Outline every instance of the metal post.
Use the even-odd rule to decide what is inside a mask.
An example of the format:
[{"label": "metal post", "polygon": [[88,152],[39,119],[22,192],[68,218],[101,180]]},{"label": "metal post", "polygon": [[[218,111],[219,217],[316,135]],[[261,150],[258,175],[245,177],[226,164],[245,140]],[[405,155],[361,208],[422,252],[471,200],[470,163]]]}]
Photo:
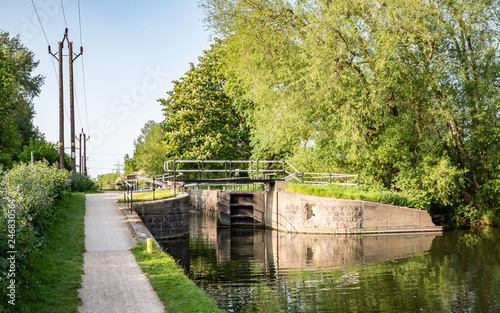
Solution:
[{"label": "metal post", "polygon": [[155,178],[153,178],[153,201],[155,201]]},{"label": "metal post", "polygon": [[173,179],[174,185],[173,184],[174,191],[174,197],[176,197],[176,167],[175,160],[173,160],[173,177],[174,181]]},{"label": "metal post", "polygon": [[130,213],[132,213],[132,209],[133,197],[133,191],[134,187],[135,186],[131,185],[130,200]]}]

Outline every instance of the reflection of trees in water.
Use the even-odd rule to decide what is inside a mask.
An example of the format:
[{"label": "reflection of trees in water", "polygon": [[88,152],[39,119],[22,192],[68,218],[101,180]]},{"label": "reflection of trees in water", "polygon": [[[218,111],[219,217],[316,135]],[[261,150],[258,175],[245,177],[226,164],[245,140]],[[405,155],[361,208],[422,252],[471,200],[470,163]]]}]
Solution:
[{"label": "reflection of trees in water", "polygon": [[393,312],[426,310],[435,312],[450,311],[469,311],[490,312],[500,310],[500,300],[496,296],[500,291],[500,254],[497,245],[500,238],[500,231],[492,230],[469,232],[460,231],[446,232],[441,235],[419,234],[364,236],[342,236],[334,237],[298,234],[290,234],[261,230],[238,232],[205,228],[204,231],[191,236],[191,266],[190,277],[217,300],[221,309],[231,312],[261,311],[266,312],[337,312],[374,311]]}]

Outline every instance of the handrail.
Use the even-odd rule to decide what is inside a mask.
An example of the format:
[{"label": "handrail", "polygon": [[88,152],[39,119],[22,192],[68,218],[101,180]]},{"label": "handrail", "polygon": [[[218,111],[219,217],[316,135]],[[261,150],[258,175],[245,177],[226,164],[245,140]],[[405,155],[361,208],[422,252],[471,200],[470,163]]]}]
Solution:
[{"label": "handrail", "polygon": [[[128,206],[130,210],[131,213],[132,211],[133,195],[134,185],[130,184],[129,181],[137,182],[137,180],[124,180],[125,187],[124,192],[124,201]],[[129,192],[130,190],[130,194]]]},{"label": "handrail", "polygon": [[[164,169],[166,173],[162,175],[163,182],[167,179],[172,179],[175,185],[176,180],[193,181],[206,181],[205,174],[215,174],[210,177],[219,177],[208,179],[209,181],[226,180],[236,180],[240,181],[245,180],[295,180],[301,183],[320,184],[330,184],[353,185],[359,184],[359,176],[354,174],[321,173],[307,172],[300,172],[292,165],[288,161],[274,160],[169,160],[164,163]],[[183,173],[198,173],[198,179],[183,179]],[[197,169],[190,168],[186,169],[181,168],[177,168],[177,164],[187,164],[196,165]],[[349,183],[347,179],[357,177],[357,183]],[[250,164],[245,168],[233,168],[237,165],[243,164]],[[217,166],[204,167],[209,164],[214,164]],[[245,173],[244,177],[240,177],[240,173]],[[224,173],[224,178],[220,177],[222,173]],[[343,182],[336,182],[343,178]],[[291,173],[288,169],[296,172]]]}]

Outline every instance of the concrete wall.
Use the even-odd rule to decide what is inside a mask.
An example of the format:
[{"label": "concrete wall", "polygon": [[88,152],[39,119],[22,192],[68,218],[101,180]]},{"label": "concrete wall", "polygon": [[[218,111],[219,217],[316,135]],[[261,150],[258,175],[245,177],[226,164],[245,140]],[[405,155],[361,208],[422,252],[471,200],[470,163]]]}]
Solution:
[{"label": "concrete wall", "polygon": [[426,211],[356,200],[345,200],[310,196],[281,191],[274,194],[276,203],[273,207],[273,228],[284,231],[306,233],[327,233],[331,234],[364,233],[403,232],[428,231],[439,231],[443,229],[434,225],[430,216]]},{"label": "concrete wall", "polygon": [[[263,225],[283,231],[302,233],[325,234],[347,234],[409,232],[434,231],[442,231],[442,227],[434,225],[429,214],[425,211],[396,206],[356,200],[344,200],[303,195],[283,191],[284,186],[277,184],[271,185],[268,192],[256,192],[254,196],[254,214],[259,220],[264,218]],[[217,213],[219,226],[231,226],[230,192],[210,190],[188,190],[191,208]]]},{"label": "concrete wall", "polygon": [[189,236],[189,220],[190,198],[186,193],[173,198],[148,202],[144,202],[134,203],[133,206],[136,211],[153,236],[158,240],[165,239],[169,239]]}]

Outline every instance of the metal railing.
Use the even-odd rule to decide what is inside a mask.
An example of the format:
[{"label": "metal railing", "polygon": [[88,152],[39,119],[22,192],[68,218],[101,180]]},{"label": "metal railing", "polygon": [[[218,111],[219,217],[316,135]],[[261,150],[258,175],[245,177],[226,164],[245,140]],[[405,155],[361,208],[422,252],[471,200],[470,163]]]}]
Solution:
[{"label": "metal railing", "polygon": [[[286,175],[285,162],[279,161],[225,160],[169,160],[164,163],[164,169],[167,175],[174,176],[174,181],[178,175],[183,175],[189,173],[197,174],[195,180],[216,179],[228,179],[239,180],[246,179],[250,180],[263,179],[274,179],[272,180],[283,179]],[[192,167],[190,168],[181,167],[185,164]],[[209,174],[216,174],[217,177],[215,178]]]},{"label": "metal railing", "polygon": [[127,206],[130,210],[131,213],[132,211],[133,196],[134,184],[129,183],[131,182],[135,182],[137,186],[138,185],[138,181],[136,180],[125,180],[124,183],[124,201]]},{"label": "metal railing", "polygon": [[171,181],[175,184],[179,181],[198,181],[202,182],[211,181],[215,183],[218,181],[230,181],[232,180],[242,182],[246,180],[250,181],[268,181],[279,180],[294,181],[307,184],[330,184],[353,185],[359,184],[359,176],[351,174],[318,173],[300,172],[287,161],[261,160],[171,160],[164,162],[164,169],[166,174],[162,175],[163,182]]}]

